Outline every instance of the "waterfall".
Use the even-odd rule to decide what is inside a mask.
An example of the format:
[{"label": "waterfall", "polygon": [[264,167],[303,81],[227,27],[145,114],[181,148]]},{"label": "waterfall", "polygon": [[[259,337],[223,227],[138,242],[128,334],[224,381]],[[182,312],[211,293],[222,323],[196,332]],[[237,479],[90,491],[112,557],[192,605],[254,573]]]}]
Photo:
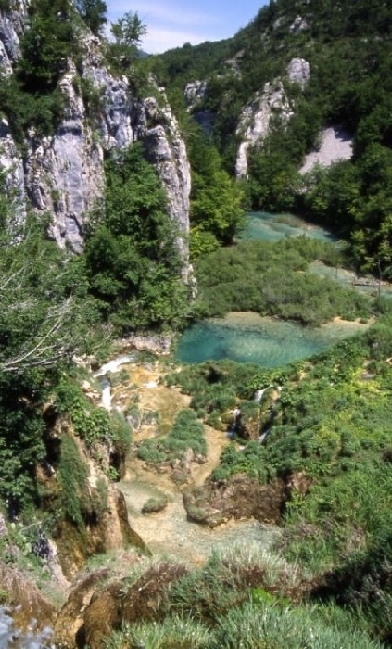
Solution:
[{"label": "waterfall", "polygon": [[117,359],[110,361],[102,366],[94,376],[101,379],[101,390],[102,388],[101,404],[106,410],[110,411],[111,407],[111,392],[109,374],[112,373],[118,372],[122,364],[130,363],[134,361],[134,356],[122,356]]},{"label": "waterfall", "polygon": [[255,391],[254,396],[254,401],[260,403],[261,400],[266,390],[273,387],[274,386],[270,385],[269,386],[262,389],[259,389]]},{"label": "waterfall", "polygon": [[16,629],[12,618],[8,613],[6,607],[0,605],[0,645],[1,649],[54,649],[55,645],[50,642],[50,638],[53,630],[47,627],[39,633],[34,633],[34,621],[32,622],[30,631],[25,633]]}]

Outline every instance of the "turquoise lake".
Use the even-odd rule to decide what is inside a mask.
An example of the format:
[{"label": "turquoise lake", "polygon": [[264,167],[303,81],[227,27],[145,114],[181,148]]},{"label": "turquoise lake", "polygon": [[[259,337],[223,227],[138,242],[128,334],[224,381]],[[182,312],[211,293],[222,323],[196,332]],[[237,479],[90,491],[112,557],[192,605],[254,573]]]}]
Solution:
[{"label": "turquoise lake", "polygon": [[293,323],[276,320],[272,318],[262,318],[252,313],[230,314],[224,319],[216,319],[198,323],[187,329],[180,340],[176,352],[176,359],[181,362],[198,363],[210,360],[218,361],[228,359],[238,362],[252,362],[268,367],[277,367],[296,360],[307,358],[322,351],[342,339],[364,329],[365,325],[350,323],[335,323],[316,328],[307,328]]},{"label": "turquoise lake", "polygon": [[336,240],[331,233],[321,227],[310,224],[295,216],[290,214],[283,214],[279,215],[266,212],[249,212],[246,218],[246,225],[237,238],[239,241],[253,239],[273,242],[278,241],[284,238],[303,236],[332,242]]},{"label": "turquoise lake", "polygon": [[[293,361],[310,357],[333,345],[337,341],[364,329],[364,325],[352,323],[333,323],[316,328],[307,328],[298,324],[281,321],[273,318],[260,318],[258,314],[248,313],[239,314],[233,313],[222,319],[214,319],[195,324],[186,330],[179,341],[176,351],[176,360],[189,363],[197,363],[209,360],[217,361],[227,359],[239,362],[252,362],[268,367],[277,367]],[[303,235],[327,241],[335,241],[331,234],[319,227],[311,225],[292,215],[275,215],[265,212],[252,212],[248,214],[246,226],[237,240],[257,239],[274,242],[284,238]],[[330,269],[321,264],[314,264],[311,270],[316,273],[336,277],[336,281],[346,284],[352,283],[353,275],[345,271]]]}]

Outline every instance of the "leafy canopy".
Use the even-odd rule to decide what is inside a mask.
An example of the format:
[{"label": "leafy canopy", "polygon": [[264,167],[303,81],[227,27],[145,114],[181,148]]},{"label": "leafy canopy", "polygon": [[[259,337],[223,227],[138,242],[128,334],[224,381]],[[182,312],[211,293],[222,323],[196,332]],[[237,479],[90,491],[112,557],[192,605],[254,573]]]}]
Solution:
[{"label": "leafy canopy", "polygon": [[102,313],[121,329],[134,329],[138,327],[161,326],[167,323],[175,323],[184,311],[185,290],[181,277],[182,261],[179,253],[176,229],[168,213],[167,196],[153,167],[144,159],[142,147],[137,144],[108,161],[106,167],[107,181],[105,205],[88,232],[85,250],[86,269],[93,295],[100,301]]}]

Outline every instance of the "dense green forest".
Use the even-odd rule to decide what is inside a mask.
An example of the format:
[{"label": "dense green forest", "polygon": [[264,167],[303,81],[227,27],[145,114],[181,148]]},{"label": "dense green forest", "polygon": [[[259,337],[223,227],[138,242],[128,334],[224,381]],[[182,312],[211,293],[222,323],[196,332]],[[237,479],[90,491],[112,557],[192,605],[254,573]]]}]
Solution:
[{"label": "dense green forest", "polygon": [[[339,317],[369,325],[365,334],[344,341],[317,357],[272,370],[250,364],[214,363],[173,368],[173,357],[166,362],[166,384],[190,396],[189,407],[178,412],[169,433],[137,445],[137,458],[158,472],[163,464],[175,466],[188,451],[204,458],[208,454],[204,424],[224,432],[231,422],[233,408],[240,405],[243,419],[208,482],[213,490],[240,475],[262,486],[280,485],[300,475],[307,490],[294,490],[283,499],[278,523],[282,531],[270,557],[250,554],[244,546],[224,556],[213,555],[204,567],[180,575],[147,619],[118,630],[107,643],[108,649],[144,646],[222,648],[391,647],[391,475],[392,303],[376,291],[369,297],[312,274],[309,265],[317,259],[332,267],[345,266],[375,275],[378,281],[391,279],[392,193],[392,8],[383,0],[277,0],[262,8],[248,26],[224,42],[181,47],[160,56],[140,57],[137,49],[147,26],[131,10],[111,26],[111,39],[105,38],[106,4],[100,0],[32,0],[28,9],[29,26],[20,37],[20,56],[11,75],[1,74],[0,109],[22,154],[28,146],[26,136],[32,129],[37,138],[54,134],[66,107],[58,84],[71,58],[75,66],[74,89],[83,99],[92,124],[102,108],[100,95],[83,74],[86,28],[102,40],[105,64],[115,77],[127,76],[136,101],[154,87],[150,72],[164,85],[183,132],[192,173],[189,248],[197,283],[197,296],[183,280],[183,265],[166,195],[141,142],[119,152],[105,152],[103,197],[89,216],[80,255],[59,247],[46,236],[51,214],[38,215],[9,190],[5,171],[1,174],[0,221],[0,506],[20,555],[0,539],[0,561],[5,565],[44,566],[34,547],[36,528],[57,539],[65,521],[87,545],[88,527],[108,510],[108,483],[119,481],[121,464],[134,452],[131,424],[117,411],[108,412],[90,401],[80,386],[90,376],[75,360],[92,359],[95,367],[112,356],[115,341],[132,333],[177,334],[192,322],[232,311],[250,311],[314,327]],[[234,162],[239,140],[236,130],[242,109],[266,83],[283,77],[292,57],[303,57],[310,62],[311,77],[303,91],[293,84],[284,85],[294,113],[287,123],[275,119],[267,139],[249,152],[249,178],[235,181]],[[274,243],[236,240],[249,208],[299,214],[330,229],[346,243],[339,247],[301,237]],[[317,142],[322,128],[331,125],[343,127],[353,138],[354,158],[301,176],[297,169]],[[209,89],[197,108],[211,115],[212,132],[206,135],[182,104],[185,83],[207,79]],[[80,444],[102,466],[105,452],[111,461],[93,491],[89,486],[87,459],[79,453]],[[56,463],[58,490],[54,495],[39,484],[36,468]],[[61,425],[61,453],[56,452],[52,426]],[[0,11],[12,9],[13,3],[3,0]],[[264,390],[260,403],[254,399],[254,390]],[[141,574],[129,578],[127,584],[136,584]]]}]

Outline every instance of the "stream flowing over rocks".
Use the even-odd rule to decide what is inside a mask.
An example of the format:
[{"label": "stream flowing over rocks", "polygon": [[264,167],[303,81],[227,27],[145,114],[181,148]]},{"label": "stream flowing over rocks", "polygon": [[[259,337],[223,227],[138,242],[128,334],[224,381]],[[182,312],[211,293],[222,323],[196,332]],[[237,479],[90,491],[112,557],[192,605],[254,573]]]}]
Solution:
[{"label": "stream flowing over rocks", "polygon": [[[156,472],[134,457],[127,461],[125,473],[118,486],[124,495],[132,528],[142,539],[153,554],[169,554],[192,564],[198,564],[205,561],[213,548],[228,547],[237,541],[245,539],[259,543],[261,548],[268,549],[277,534],[277,528],[262,525],[250,516],[250,520],[238,520],[227,518],[227,524],[213,529],[211,525],[201,526],[190,520],[184,507],[184,488],[173,482],[170,470]],[[189,406],[190,397],[173,388],[168,388],[160,382],[162,370],[158,362],[140,364],[129,356],[123,356],[101,367],[98,376],[106,375],[107,370],[115,373],[124,368],[129,374],[132,391],[117,385],[111,391],[110,406],[123,412],[126,408],[133,391],[138,395],[139,422],[134,429],[134,442],[136,446],[141,440],[157,437],[159,424],[145,416],[150,412],[160,412],[160,429],[169,429],[178,410]],[[185,469],[188,473],[188,484],[193,487],[202,487],[214,468],[218,466],[223,448],[231,443],[227,433],[205,426],[205,434],[208,446],[208,455],[204,463],[190,463]],[[148,500],[164,495],[167,500],[167,506],[157,513],[146,515],[142,510]]]}]

